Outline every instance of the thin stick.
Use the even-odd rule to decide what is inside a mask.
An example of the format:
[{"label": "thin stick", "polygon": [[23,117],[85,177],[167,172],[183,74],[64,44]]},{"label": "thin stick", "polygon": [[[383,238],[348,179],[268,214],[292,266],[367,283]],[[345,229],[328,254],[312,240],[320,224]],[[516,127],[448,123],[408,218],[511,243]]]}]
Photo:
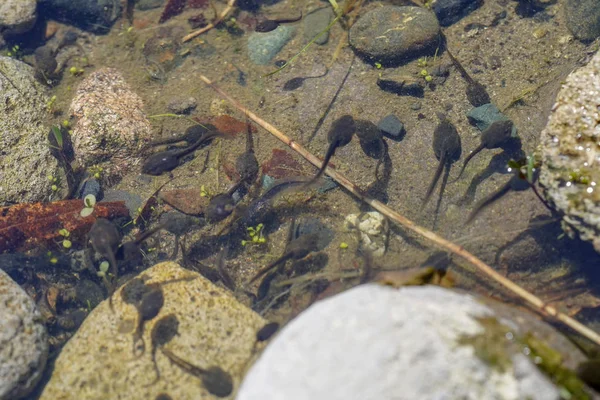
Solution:
[{"label": "thin stick", "polygon": [[[460,246],[418,225],[380,202],[365,194],[352,182],[343,175],[330,167],[326,167],[325,173],[358,198],[393,221],[431,241],[438,246],[464,259],[489,277],[520,297],[539,311],[560,321],[600,346],[600,336],[596,332],[570,317],[560,312],[555,308],[546,304],[539,298],[500,274],[481,260]],[[255,122],[318,168],[321,168],[321,161],[298,143],[290,138],[273,126],[256,115],[215,85],[205,76],[199,75],[200,79]]]},{"label": "thin stick", "polygon": [[229,0],[227,6],[217,18],[212,22],[207,25],[207,26],[192,32],[184,37],[181,42],[186,42],[206,32],[214,27],[220,23],[229,13],[233,9],[236,0]]}]

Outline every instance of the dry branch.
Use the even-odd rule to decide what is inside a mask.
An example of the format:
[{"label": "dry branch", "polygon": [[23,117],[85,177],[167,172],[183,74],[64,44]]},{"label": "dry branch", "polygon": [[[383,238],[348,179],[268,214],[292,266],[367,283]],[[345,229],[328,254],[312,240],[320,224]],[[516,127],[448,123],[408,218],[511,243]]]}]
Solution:
[{"label": "dry branch", "polygon": [[[334,169],[327,167],[325,173],[361,200],[393,221],[429,240],[439,247],[443,248],[459,257],[463,258],[493,280],[500,284],[524,300],[544,315],[555,318],[600,346],[600,335],[574,319],[560,312],[555,308],[546,304],[539,298],[497,272],[491,267],[462,247],[418,225],[385,205],[362,192],[356,185]],[[235,106],[239,110],[244,113],[256,123],[294,150],[317,168],[321,168],[321,160],[319,159],[298,143],[290,138],[273,126],[259,117],[210,81],[206,76],[200,75],[200,79]]]}]

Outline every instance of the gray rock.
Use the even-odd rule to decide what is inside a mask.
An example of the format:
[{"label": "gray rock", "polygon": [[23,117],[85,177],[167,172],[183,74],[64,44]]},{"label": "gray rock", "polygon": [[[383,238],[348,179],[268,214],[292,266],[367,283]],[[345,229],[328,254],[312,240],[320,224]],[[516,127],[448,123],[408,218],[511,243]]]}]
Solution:
[{"label": "gray rock", "polygon": [[[549,400],[561,398],[559,389],[536,366],[533,351],[530,357],[525,356],[529,334],[546,345],[548,331],[557,340],[568,344],[555,330],[528,313],[514,309],[514,314],[499,311],[471,295],[434,286],[393,288],[368,283],[314,304],[279,331],[247,374],[238,392],[237,400],[306,399],[319,400],[376,399],[380,400],[445,399],[515,399]],[[585,357],[571,344],[569,349],[578,355],[578,361]],[[531,320],[536,320],[542,327],[535,324],[525,328]]]},{"label": "gray rock", "polygon": [[564,4],[566,24],[568,28],[573,34],[577,38],[583,41],[592,41],[599,37],[600,37],[600,2],[596,0],[567,0]]},{"label": "gray rock", "polygon": [[15,400],[26,396],[35,386],[41,377],[46,364],[48,349],[47,333],[40,313],[36,307],[35,303],[20,286],[11,279],[4,271],[0,270],[0,400]]},{"label": "gray rock", "polygon": [[169,110],[176,114],[188,114],[197,107],[197,101],[193,96],[188,98],[178,98],[171,100],[167,106]]},{"label": "gray rock", "polygon": [[176,356],[200,368],[218,366],[232,376],[234,388],[238,387],[244,370],[254,351],[256,334],[267,322],[253,311],[240,303],[227,291],[216,286],[197,273],[184,269],[171,262],[156,265],[142,273],[138,278],[145,278],[146,284],[162,284],[164,303],[155,317],[144,323],[142,335],[146,351],[134,353],[141,340],[134,344],[134,334],[139,320],[138,311],[134,305],[123,301],[123,285],[113,296],[114,312],[106,299],[90,313],[76,333],[67,343],[56,360],[50,379],[39,400],[61,400],[116,399],[141,400],[156,399],[160,393],[168,393],[172,399],[198,399],[213,400],[219,398],[209,393],[198,377],[184,371],[172,362],[159,350],[152,349],[151,333],[156,324],[165,318],[177,321],[177,333],[163,346]]},{"label": "gray rock", "polygon": [[34,73],[31,67],[15,59],[0,56],[0,149],[4,150],[0,152],[0,205],[11,203],[33,202],[47,200],[52,193],[51,187],[53,183],[48,178],[49,174],[55,177],[62,177],[57,161],[51,154],[47,138],[48,130],[43,124],[47,117],[46,112],[46,106],[48,99],[45,88],[34,79]]},{"label": "gray rock", "polygon": [[[468,112],[467,117],[471,124],[473,124],[481,131],[483,131],[489,127],[493,123],[497,121],[510,119],[506,115],[502,114],[498,108],[492,103],[486,104],[472,109]],[[513,125],[511,136],[516,138],[518,135],[517,128]]]},{"label": "gray rock", "polygon": [[81,189],[79,197],[80,199],[84,199],[88,195],[92,195],[97,199],[95,200],[99,201],[103,198],[101,196],[102,192],[100,182],[94,178],[91,178],[84,182],[83,186]]},{"label": "gray rock", "polygon": [[15,35],[24,33],[30,30],[34,25],[37,18],[36,8],[37,4],[37,0],[3,0],[0,4],[0,29],[4,34]]},{"label": "gray rock", "polygon": [[139,0],[136,4],[136,8],[143,11],[143,10],[147,10],[161,7],[165,4],[165,0]]},{"label": "gray rock", "polygon": [[442,26],[448,26],[456,22],[480,6],[484,2],[481,0],[434,0],[431,3],[431,9],[433,10]]},{"label": "gray rock", "polygon": [[571,73],[558,94],[546,126],[541,135],[541,144],[542,166],[540,174],[540,184],[544,187],[546,199],[563,217],[563,228],[569,236],[579,235],[581,239],[592,243],[596,251],[600,253],[600,177],[600,148],[597,144],[600,140],[600,129],[598,123],[598,111],[600,107],[600,52],[597,52],[587,65]]},{"label": "gray rock", "polygon": [[109,202],[116,201],[124,201],[126,206],[128,209],[131,217],[134,218],[138,215],[138,209],[142,206],[143,200],[138,194],[134,194],[127,191],[121,190],[107,190],[103,197],[103,201]]},{"label": "gray rock", "polygon": [[366,60],[373,63],[378,62],[385,66],[396,65],[434,50],[438,42],[440,27],[434,14],[422,8],[414,7],[383,6],[367,12],[359,18],[349,31],[349,42],[355,52]]},{"label": "gray rock", "polygon": [[393,139],[398,139],[402,137],[404,130],[404,126],[402,122],[394,115],[390,114],[380,120],[378,124],[378,128],[387,136]]},{"label": "gray rock", "polygon": [[[334,15],[330,7],[324,7],[308,14],[303,18],[304,32],[304,37],[306,42],[310,41],[321,32],[326,29]],[[329,31],[327,31],[317,39],[314,43],[321,45],[327,44],[329,37]]]},{"label": "gray rock", "polygon": [[146,117],[142,100],[130,87],[118,71],[111,68],[103,68],[93,72],[84,79],[79,85],[70,106],[69,114],[78,118],[73,127],[72,139],[75,157],[79,164],[84,167],[96,166],[102,167],[106,178],[118,178],[131,168],[140,164],[142,159],[140,148],[152,138],[150,124]]},{"label": "gray rock", "polygon": [[271,32],[253,32],[248,39],[248,54],[251,61],[259,65],[266,65],[275,57],[284,46],[293,36],[295,32],[295,28],[287,25],[281,25]]},{"label": "gray rock", "polygon": [[107,33],[114,22],[120,17],[122,9],[120,0],[39,0],[39,5],[44,9],[44,14],[61,21],[78,26],[86,30],[97,33]]}]

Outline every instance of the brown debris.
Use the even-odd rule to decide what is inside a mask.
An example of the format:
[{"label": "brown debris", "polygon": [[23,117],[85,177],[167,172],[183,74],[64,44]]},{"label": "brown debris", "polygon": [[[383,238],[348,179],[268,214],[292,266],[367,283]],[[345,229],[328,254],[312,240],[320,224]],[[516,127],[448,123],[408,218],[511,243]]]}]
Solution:
[{"label": "brown debris", "polygon": [[284,150],[278,149],[273,149],[271,158],[267,161],[263,163],[261,167],[263,172],[273,178],[278,179],[293,176],[303,175],[305,171],[304,166],[293,157],[292,154]]},{"label": "brown debris", "polygon": [[109,219],[128,216],[129,214],[124,202],[107,202],[99,203],[94,206],[94,212],[89,216],[81,218],[80,213],[84,206],[83,200],[76,199],[45,203],[28,203],[0,208],[0,253],[29,250],[39,246],[48,246],[60,241],[63,237],[59,234],[59,230],[64,228],[70,232],[69,240],[74,244],[83,244],[87,233],[97,218],[104,218]]},{"label": "brown debris", "polygon": [[[220,132],[226,135],[236,135],[243,132],[244,134],[247,130],[247,123],[239,120],[235,118],[228,115],[222,115],[214,118],[210,121]],[[251,132],[254,133],[257,131],[256,127],[251,125]]]},{"label": "brown debris", "polygon": [[203,9],[208,7],[209,3],[209,1],[207,0],[188,0],[188,5],[190,8],[199,9]]},{"label": "brown debris", "polygon": [[169,0],[165,7],[161,16],[158,23],[163,23],[174,16],[179,15],[184,9],[186,4],[186,0]]}]

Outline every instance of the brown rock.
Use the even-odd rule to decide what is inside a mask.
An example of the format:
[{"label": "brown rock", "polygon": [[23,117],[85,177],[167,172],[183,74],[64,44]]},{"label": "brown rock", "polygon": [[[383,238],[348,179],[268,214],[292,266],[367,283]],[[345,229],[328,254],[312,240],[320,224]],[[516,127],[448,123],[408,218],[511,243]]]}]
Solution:
[{"label": "brown rock", "polygon": [[192,215],[202,214],[210,199],[200,196],[200,189],[176,189],[174,190],[164,191],[159,194],[159,198],[174,208],[184,213]]}]

